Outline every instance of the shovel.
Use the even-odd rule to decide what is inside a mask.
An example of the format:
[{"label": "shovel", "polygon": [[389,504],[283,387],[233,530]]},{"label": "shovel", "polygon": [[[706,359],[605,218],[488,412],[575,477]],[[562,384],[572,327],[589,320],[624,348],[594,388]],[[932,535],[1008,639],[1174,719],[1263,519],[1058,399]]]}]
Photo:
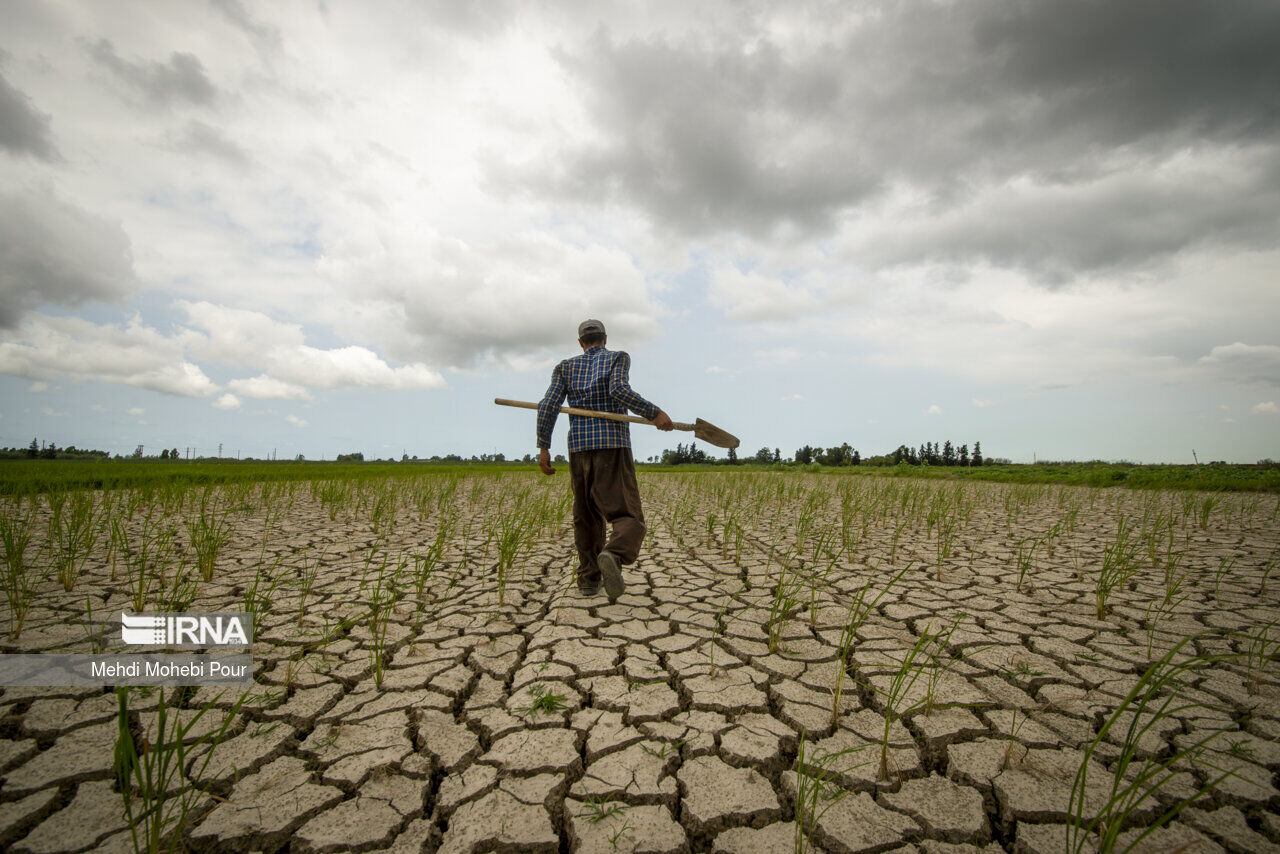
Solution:
[{"label": "shovel", "polygon": [[[699,418],[693,423],[672,422],[674,429],[694,433],[695,437],[715,446],[725,448],[737,448],[740,443],[738,438]],[[559,411],[566,414],[651,425],[651,421],[638,416],[567,407],[560,407]],[[495,398],[495,404],[536,410],[540,404],[501,398]]]}]

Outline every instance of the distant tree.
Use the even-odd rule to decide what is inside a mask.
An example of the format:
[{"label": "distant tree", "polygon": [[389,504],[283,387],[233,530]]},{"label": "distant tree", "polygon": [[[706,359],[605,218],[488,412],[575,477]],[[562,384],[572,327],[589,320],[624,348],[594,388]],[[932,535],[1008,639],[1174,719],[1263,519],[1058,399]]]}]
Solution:
[{"label": "distant tree", "polygon": [[970,458],[968,444],[963,444],[959,450],[959,465],[968,467],[970,464]]},{"label": "distant tree", "polygon": [[563,454],[556,454],[554,457],[553,462],[558,463],[565,463],[566,460]]},{"label": "distant tree", "polygon": [[982,454],[980,442],[975,441],[972,458],[972,465],[977,466],[982,466],[984,463],[984,459]]},{"label": "distant tree", "polygon": [[57,446],[53,443],[48,443],[45,447],[40,450],[40,459],[55,459],[57,456]]},{"label": "distant tree", "polygon": [[166,447],[166,449],[162,449],[161,458],[166,460],[169,459],[169,451]]},{"label": "distant tree", "polygon": [[946,440],[943,447],[941,458],[942,464],[946,466],[952,466],[956,465],[957,461],[956,453],[950,440]]},{"label": "distant tree", "polygon": [[851,463],[853,466],[857,466],[861,464],[862,460],[859,452],[855,449],[852,454]]},{"label": "distant tree", "polygon": [[28,449],[28,456],[32,458],[37,458],[40,450],[38,440],[38,439],[34,437]]},{"label": "distant tree", "polygon": [[177,447],[170,449],[170,459],[175,459],[175,460],[179,458],[179,453]]},{"label": "distant tree", "polygon": [[807,444],[795,452],[795,462],[804,465],[808,465],[814,461],[814,449]]},{"label": "distant tree", "polygon": [[773,461],[775,464],[781,462],[781,456],[779,448],[775,447]]},{"label": "distant tree", "polygon": [[762,464],[767,464],[772,462],[773,458],[773,454],[771,450],[766,447],[762,447],[757,452],[754,457],[755,462]]},{"label": "distant tree", "polygon": [[140,443],[135,449],[132,455],[133,459],[141,459],[143,456],[144,446]]},{"label": "distant tree", "polygon": [[301,462],[305,461],[305,456],[300,453],[295,456],[295,462]]},{"label": "distant tree", "polygon": [[734,465],[738,464],[738,460],[735,448],[728,448],[727,460],[729,465]]},{"label": "distant tree", "polygon": [[364,462],[364,456],[362,452],[353,452],[351,453],[337,455],[336,460],[338,462]]}]

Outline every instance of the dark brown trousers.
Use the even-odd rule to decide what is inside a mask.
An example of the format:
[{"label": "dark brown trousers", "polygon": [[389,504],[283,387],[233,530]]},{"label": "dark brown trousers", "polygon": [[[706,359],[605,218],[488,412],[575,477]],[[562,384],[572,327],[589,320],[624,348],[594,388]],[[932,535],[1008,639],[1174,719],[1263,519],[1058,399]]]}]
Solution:
[{"label": "dark brown trousers", "polygon": [[[574,497],[573,512],[576,545],[579,557],[579,580],[595,582],[601,577],[596,562],[599,554],[606,550],[613,554],[622,565],[633,563],[637,558],[646,530],[635,472],[634,461],[631,448],[608,448],[569,453],[572,489]],[[612,526],[612,535],[606,539],[606,523]]]}]

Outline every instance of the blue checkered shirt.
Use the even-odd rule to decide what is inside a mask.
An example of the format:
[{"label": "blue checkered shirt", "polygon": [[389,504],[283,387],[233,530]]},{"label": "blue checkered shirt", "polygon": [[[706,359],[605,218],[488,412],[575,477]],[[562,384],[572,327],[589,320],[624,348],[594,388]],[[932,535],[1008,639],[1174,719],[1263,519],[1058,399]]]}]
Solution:
[{"label": "blue checkered shirt", "polygon": [[[537,447],[549,448],[559,409],[566,397],[571,407],[618,413],[625,413],[628,408],[650,421],[661,411],[658,407],[633,391],[627,382],[631,359],[625,351],[608,351],[602,344],[589,347],[583,354],[562,361],[554,368],[550,385],[538,406],[537,429]],[[597,449],[631,447],[628,423],[570,414],[568,453]]]}]

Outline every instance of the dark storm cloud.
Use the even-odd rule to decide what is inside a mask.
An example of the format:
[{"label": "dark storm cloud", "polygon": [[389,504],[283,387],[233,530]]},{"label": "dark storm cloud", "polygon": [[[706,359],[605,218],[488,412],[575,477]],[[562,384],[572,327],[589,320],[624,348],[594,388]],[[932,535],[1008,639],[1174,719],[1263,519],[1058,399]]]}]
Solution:
[{"label": "dark storm cloud", "polygon": [[205,74],[203,66],[198,57],[190,53],[172,52],[167,62],[129,62],[118,56],[114,46],[110,41],[103,39],[90,46],[91,55],[102,65],[133,90],[153,103],[166,106],[180,102],[201,106],[213,104],[217,96],[217,90]]},{"label": "dark storm cloud", "polygon": [[112,300],[127,294],[135,285],[130,242],[122,227],[43,193],[12,194],[4,193],[0,195],[0,328],[14,328],[24,311],[45,304],[78,305],[90,300]]},{"label": "dark storm cloud", "polygon": [[45,160],[54,160],[59,157],[52,139],[49,116],[39,111],[28,96],[11,85],[4,77],[0,74],[0,147],[14,154],[30,155]]},{"label": "dark storm cloud", "polygon": [[[688,235],[740,231],[758,235],[789,223],[820,237],[841,217],[870,213],[888,186],[908,190],[930,217],[955,216],[981,196],[1019,179],[1045,188],[1082,186],[1122,173],[1151,171],[1174,156],[1239,152],[1238,170],[1267,182],[1257,189],[1270,198],[1280,187],[1273,169],[1280,121],[1280,3],[1141,0],[1042,3],[984,0],[949,4],[915,2],[856,7],[869,15],[845,32],[833,18],[830,37],[798,50],[770,41],[741,22],[703,33],[616,39],[606,31],[560,53],[563,66],[578,83],[599,136],[517,166],[496,159],[489,164],[490,179],[498,189],[548,191],[573,199],[638,207],[659,227]],[[1274,224],[1251,227],[1241,222],[1260,213],[1248,197],[1215,197],[1214,182],[1188,191],[1202,200],[1185,218],[1161,209],[1167,190],[1137,185],[1126,207],[1157,211],[1170,226],[1167,236],[1135,244],[1118,240],[1104,211],[1045,263],[1067,269],[1136,263],[1222,233],[1228,241],[1260,246],[1276,239]],[[1037,251],[1017,244],[1022,221],[988,236],[979,253],[998,263],[1038,266]],[[1054,214],[1031,199],[1022,214],[1051,225]],[[929,246],[919,245],[914,260],[927,260]]]}]

